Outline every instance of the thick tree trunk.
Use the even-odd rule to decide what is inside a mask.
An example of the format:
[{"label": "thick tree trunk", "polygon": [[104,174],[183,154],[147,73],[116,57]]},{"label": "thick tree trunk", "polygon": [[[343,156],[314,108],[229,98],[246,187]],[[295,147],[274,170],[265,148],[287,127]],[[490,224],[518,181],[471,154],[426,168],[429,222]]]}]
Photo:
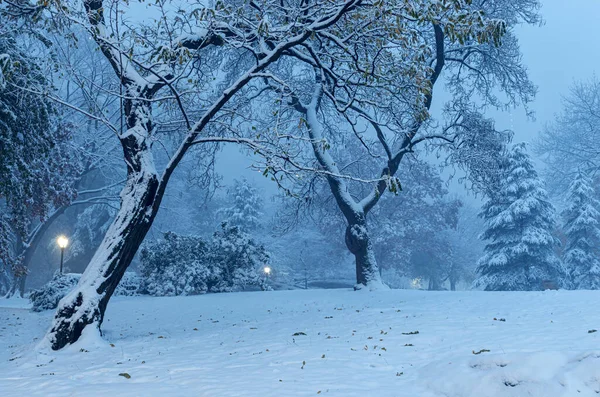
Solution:
[{"label": "thick tree trunk", "polygon": [[437,291],[441,290],[441,286],[440,279],[437,273],[434,273],[430,275],[429,280],[429,285],[428,290],[433,291]]},{"label": "thick tree trunk", "polygon": [[48,336],[52,349],[57,350],[78,340],[86,326],[93,324],[100,328],[108,302],[151,226],[158,208],[162,193],[158,194],[159,182],[155,172],[141,172],[129,173],[127,182],[121,194],[121,207],[102,242],[82,276],[76,288],[59,303],[52,328]]},{"label": "thick tree trunk", "polygon": [[160,181],[154,166],[153,156],[147,141],[148,132],[152,130],[150,103],[145,102],[126,100],[124,106],[128,129],[120,138],[127,170],[127,181],[121,193],[121,206],[102,242],[95,253],[75,289],[62,299],[59,303],[52,327],[47,336],[52,348],[58,350],[77,341],[86,327],[93,324],[99,329],[102,323],[107,305],[115,289],[119,283],[150,228],[159,208],[170,173],[166,174]]},{"label": "thick tree trunk", "polygon": [[365,223],[355,223],[347,226],[345,237],[346,246],[355,257],[356,271],[356,276],[357,284],[355,289],[359,289],[363,286],[375,288],[383,285],[381,279],[379,268],[376,261],[373,246],[369,236],[367,227]]}]

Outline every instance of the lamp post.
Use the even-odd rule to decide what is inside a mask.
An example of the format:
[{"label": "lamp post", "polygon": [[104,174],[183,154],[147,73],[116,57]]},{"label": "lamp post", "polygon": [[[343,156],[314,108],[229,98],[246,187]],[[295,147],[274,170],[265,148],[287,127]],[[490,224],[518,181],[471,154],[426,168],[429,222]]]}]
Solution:
[{"label": "lamp post", "polygon": [[263,269],[262,269],[265,276],[261,283],[260,287],[262,291],[266,291],[271,289],[270,288],[268,285],[269,276],[270,276],[272,270],[271,267],[267,266],[264,266]]},{"label": "lamp post", "polygon": [[64,251],[67,246],[69,242],[68,238],[66,236],[62,235],[57,238],[57,243],[61,250],[60,270],[60,274],[64,273],[63,272],[63,269]]}]

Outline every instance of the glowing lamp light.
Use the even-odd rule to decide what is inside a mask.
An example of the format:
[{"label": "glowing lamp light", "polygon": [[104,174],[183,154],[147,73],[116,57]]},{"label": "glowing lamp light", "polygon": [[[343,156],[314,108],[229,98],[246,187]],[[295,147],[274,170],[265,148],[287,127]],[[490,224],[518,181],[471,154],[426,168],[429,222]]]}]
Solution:
[{"label": "glowing lamp light", "polygon": [[265,266],[263,270],[264,272],[267,276],[270,275],[272,269],[268,266]]},{"label": "glowing lamp light", "polygon": [[69,242],[68,238],[63,235],[62,235],[57,238],[57,242],[58,246],[62,249],[66,248]]},{"label": "glowing lamp light", "polygon": [[63,274],[64,251],[67,246],[69,242],[68,238],[64,235],[60,235],[57,239],[57,243],[61,250],[60,269],[60,274]]}]

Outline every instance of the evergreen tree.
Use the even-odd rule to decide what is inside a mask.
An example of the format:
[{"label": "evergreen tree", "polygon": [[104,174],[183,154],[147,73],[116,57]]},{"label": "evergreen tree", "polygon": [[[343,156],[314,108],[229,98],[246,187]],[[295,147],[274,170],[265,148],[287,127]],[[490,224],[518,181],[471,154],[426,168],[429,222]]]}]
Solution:
[{"label": "evergreen tree", "polygon": [[232,205],[219,211],[219,214],[224,222],[231,226],[237,226],[244,231],[248,232],[259,228],[262,223],[262,198],[256,189],[244,178],[240,180],[235,180],[233,186],[229,189],[228,193],[231,198]]},{"label": "evergreen tree", "polygon": [[69,145],[70,126],[60,121],[60,116],[50,99],[35,92],[47,92],[52,90],[51,82],[43,68],[44,63],[41,58],[23,50],[19,40],[27,40],[14,34],[19,31],[14,25],[12,29],[0,30],[0,266],[10,268],[14,281],[10,294],[15,294],[18,282],[21,295],[24,288],[24,281],[28,272],[24,252],[28,245],[26,239],[39,220],[45,220],[52,209],[68,204],[75,195],[72,186],[78,165]]},{"label": "evergreen tree", "polygon": [[564,262],[570,274],[574,289],[600,289],[600,262],[597,251],[600,241],[600,213],[598,209],[600,204],[595,198],[595,192],[593,188],[592,181],[587,175],[580,173],[570,185],[567,195],[568,206],[562,213],[564,220],[564,229],[567,239],[566,248],[564,254]]},{"label": "evergreen tree", "polygon": [[480,238],[489,241],[485,248],[485,253],[478,263],[478,271],[481,276],[474,284],[487,290],[542,290],[545,281],[550,281],[561,287],[567,287],[566,271],[553,250],[559,241],[552,235],[556,217],[554,208],[547,198],[547,194],[526,150],[526,145],[522,143],[514,146],[508,154],[505,165],[505,177],[497,191],[491,193],[480,214],[485,219],[487,228]]}]

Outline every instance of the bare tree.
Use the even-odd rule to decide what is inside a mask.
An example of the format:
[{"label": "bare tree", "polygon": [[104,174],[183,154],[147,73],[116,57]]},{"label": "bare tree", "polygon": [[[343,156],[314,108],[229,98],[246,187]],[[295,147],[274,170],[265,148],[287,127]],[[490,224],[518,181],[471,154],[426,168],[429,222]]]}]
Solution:
[{"label": "bare tree", "polygon": [[554,188],[558,191],[566,191],[571,181],[580,173],[585,173],[597,180],[600,167],[600,147],[599,143],[600,131],[600,82],[597,77],[575,83],[563,100],[563,110],[554,120],[543,128],[534,148],[547,165],[546,173]]},{"label": "bare tree", "polygon": [[[511,28],[521,21],[538,22],[536,1],[490,3],[483,1],[390,2],[379,5],[380,19],[374,22],[369,20],[352,34],[333,32],[321,35],[321,40],[313,45],[304,45],[292,50],[293,61],[280,70],[271,87],[276,111],[270,120],[262,120],[263,128],[270,140],[265,167],[281,185],[313,184],[308,174],[319,175],[325,179],[346,222],[345,243],[356,259],[357,288],[376,288],[382,284],[370,237],[367,216],[387,190],[398,192],[401,186],[396,174],[404,158],[420,144],[432,149],[451,150],[448,162],[465,169],[478,185],[492,173],[478,172],[477,167],[493,167],[489,154],[498,152],[509,138],[509,133],[495,131],[493,123],[481,115],[480,108],[487,106],[500,107],[529,102],[536,92],[519,58],[518,45]],[[346,150],[347,141],[355,139],[363,149],[360,159],[371,158],[370,167],[353,173],[338,153]],[[432,120],[430,113],[434,92],[444,79],[453,98],[445,109],[443,122]],[[368,183],[372,187],[366,191],[354,182]],[[475,106],[473,100],[476,96],[481,99],[481,106]],[[289,126],[299,126],[299,133]]]},{"label": "bare tree", "polygon": [[[215,8],[207,8],[199,4],[191,4],[181,12],[169,2],[158,2],[160,26],[136,26],[123,20],[119,1],[83,0],[84,14],[78,14],[73,8],[56,10],[67,21],[87,29],[110,64],[122,88],[124,130],[113,129],[122,147],[127,173],[126,183],[121,193],[121,206],[104,239],[75,289],[61,301],[47,338],[54,350],[78,340],[84,328],[91,324],[100,327],[109,300],[153,222],[172,174],[187,152],[196,145],[223,142],[252,143],[241,138],[207,134],[227,124],[227,115],[237,114],[226,106],[230,100],[247,89],[246,95],[251,96],[252,81],[265,75],[267,68],[295,47],[314,38],[315,34],[338,24],[345,15],[359,10],[362,0],[302,2],[280,5],[268,0],[225,4],[217,2]],[[179,144],[161,173],[156,170],[152,147],[156,137],[156,127],[153,116],[159,106],[170,106],[180,111],[179,119],[170,122],[186,131],[179,137]],[[219,74],[219,66],[227,66],[234,57],[245,60],[245,68],[231,69]],[[218,63],[219,56],[230,62]],[[223,49],[216,55],[215,46]]]}]

